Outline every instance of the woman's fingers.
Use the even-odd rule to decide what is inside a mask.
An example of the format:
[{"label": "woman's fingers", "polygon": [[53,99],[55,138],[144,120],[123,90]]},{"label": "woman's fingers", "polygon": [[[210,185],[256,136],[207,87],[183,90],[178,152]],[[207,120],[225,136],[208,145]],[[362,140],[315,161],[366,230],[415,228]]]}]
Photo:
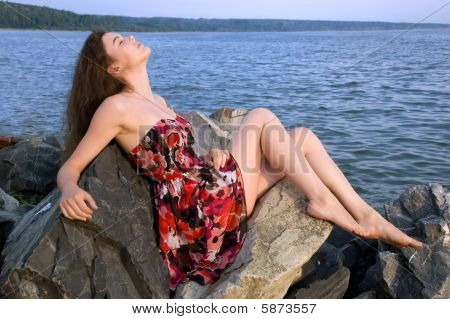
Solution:
[{"label": "woman's fingers", "polygon": [[209,153],[206,157],[206,159],[210,166],[211,165],[212,167],[213,163],[213,158]]},{"label": "woman's fingers", "polygon": [[72,205],[71,207],[74,208],[75,206],[75,209],[74,210],[78,217],[79,217],[82,219],[84,219],[91,215],[88,215],[90,214],[84,212],[84,209],[82,209],[80,199],[77,197],[76,197],[70,201]]},{"label": "woman's fingers", "polygon": [[219,166],[220,168],[224,166],[226,160],[225,153],[221,151],[220,153],[220,157]]},{"label": "woman's fingers", "polygon": [[209,154],[204,154],[206,155],[201,155],[201,157],[204,161],[206,164],[211,165],[212,165],[212,163],[211,158]]},{"label": "woman's fingers", "polygon": [[83,200],[77,200],[73,201],[67,200],[63,203],[61,203],[60,207],[62,212],[65,217],[72,220],[77,219],[79,219],[85,221],[92,219],[92,213],[89,213],[90,210],[84,202]]},{"label": "woman's fingers", "polygon": [[213,148],[215,149],[211,149],[210,153],[213,159],[213,164],[216,169],[218,169],[222,167],[226,164],[227,158],[229,157],[229,153],[228,150],[224,149],[224,150]]},{"label": "woman's fingers", "polygon": [[219,150],[214,153],[215,155],[214,165],[216,169],[218,169],[222,166],[222,162],[223,156],[224,154]]},{"label": "woman's fingers", "polygon": [[70,206],[66,205],[65,207],[68,215],[70,219],[78,219],[78,218],[73,210]]},{"label": "woman's fingers", "polygon": [[69,199],[68,198],[65,202],[65,205],[66,209],[71,217],[76,218],[77,216],[77,209],[75,203],[73,202]]},{"label": "woman's fingers", "polygon": [[63,205],[60,205],[61,210],[64,216],[69,219],[73,220],[74,218],[71,217],[68,213],[66,209]]},{"label": "woman's fingers", "polygon": [[95,202],[95,201],[92,196],[88,193],[86,193],[86,197],[87,197],[86,199],[91,207],[96,210],[97,208],[98,210],[98,207]]},{"label": "woman's fingers", "polygon": [[85,220],[89,215],[83,212],[82,211],[78,205],[78,203],[73,198],[69,198],[67,201],[67,202],[70,207],[76,218],[80,219]]},{"label": "woman's fingers", "polygon": [[223,167],[224,167],[229,156],[229,154],[228,150],[224,149],[223,152],[222,168]]},{"label": "woman's fingers", "polygon": [[217,168],[217,166],[218,156],[219,156],[217,152],[214,150],[212,150],[211,153],[211,155],[213,163],[214,168],[218,169]]},{"label": "woman's fingers", "polygon": [[84,217],[90,219],[92,218],[93,210],[88,207],[85,202],[85,199],[83,198],[77,197],[76,200],[77,204],[80,209],[83,216]]},{"label": "woman's fingers", "polygon": [[90,215],[92,215],[93,211],[92,209],[88,207],[86,203],[84,198],[80,197],[76,197],[78,198],[75,198],[76,202],[82,213]]},{"label": "woman's fingers", "polygon": [[77,186],[65,190],[62,195],[62,199],[60,203],[60,207],[62,212],[64,216],[70,219],[79,219],[85,221],[92,219],[92,214],[98,207],[95,202],[92,196],[81,188]]},{"label": "woman's fingers", "polygon": [[215,148],[210,149],[209,154],[201,155],[202,159],[203,157],[204,162],[211,166],[214,166],[216,170],[217,169],[224,167],[229,156],[229,151],[226,149],[223,150]]},{"label": "woman's fingers", "polygon": [[220,166],[220,167],[224,167],[226,163],[228,155],[227,154],[227,150],[223,149],[225,150],[220,150],[221,157]]}]

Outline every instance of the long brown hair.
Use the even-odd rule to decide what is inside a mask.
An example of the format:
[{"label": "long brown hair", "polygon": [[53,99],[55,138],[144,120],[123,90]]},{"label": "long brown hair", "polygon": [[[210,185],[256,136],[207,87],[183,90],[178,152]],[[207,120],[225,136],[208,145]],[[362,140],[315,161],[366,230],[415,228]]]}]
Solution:
[{"label": "long brown hair", "polygon": [[102,40],[102,36],[107,32],[103,29],[94,29],[85,41],[78,58],[74,70],[72,85],[71,89],[68,95],[67,106],[64,116],[63,124],[64,148],[62,155],[62,164],[66,161],[74,151],[86,132],[93,116],[95,112],[104,99],[110,96],[118,93],[126,86],[126,82],[122,79],[118,79],[110,75],[106,70],[109,65],[113,62],[111,58],[106,52]]}]

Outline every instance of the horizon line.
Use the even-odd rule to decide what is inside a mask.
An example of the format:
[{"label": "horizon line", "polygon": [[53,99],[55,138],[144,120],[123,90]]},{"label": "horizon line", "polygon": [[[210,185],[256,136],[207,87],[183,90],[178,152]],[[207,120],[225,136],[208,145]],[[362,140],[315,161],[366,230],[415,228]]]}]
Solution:
[{"label": "horizon line", "polygon": [[152,19],[157,18],[178,19],[201,20],[276,20],[299,21],[307,21],[330,22],[342,22],[375,23],[407,24],[434,24],[450,26],[450,22],[423,22],[419,23],[415,22],[409,22],[399,21],[395,22],[391,21],[364,20],[334,20],[312,19],[301,19],[279,18],[206,18],[202,17],[198,18],[174,17],[166,16],[141,16],[119,15],[109,14],[87,13],[78,13],[72,10],[60,9],[44,5],[25,4],[23,3],[8,1],[3,0],[3,2],[22,5],[27,6],[31,6],[45,8],[72,13],[78,15],[104,16],[117,17],[133,18],[142,19]]}]

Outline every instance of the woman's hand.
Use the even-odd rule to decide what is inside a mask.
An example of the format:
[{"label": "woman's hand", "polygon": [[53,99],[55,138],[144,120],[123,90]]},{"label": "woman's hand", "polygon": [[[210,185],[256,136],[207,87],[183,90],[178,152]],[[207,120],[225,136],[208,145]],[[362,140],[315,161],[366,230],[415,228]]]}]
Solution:
[{"label": "woman's hand", "polygon": [[217,169],[224,166],[229,156],[229,151],[226,149],[211,148],[208,154],[202,156],[207,164],[211,166],[213,166]]},{"label": "woman's hand", "polygon": [[62,193],[61,201],[59,205],[64,216],[69,219],[73,220],[78,219],[85,221],[92,219],[93,210],[98,208],[94,200],[90,194],[81,188],[77,186],[71,186],[64,189]]}]

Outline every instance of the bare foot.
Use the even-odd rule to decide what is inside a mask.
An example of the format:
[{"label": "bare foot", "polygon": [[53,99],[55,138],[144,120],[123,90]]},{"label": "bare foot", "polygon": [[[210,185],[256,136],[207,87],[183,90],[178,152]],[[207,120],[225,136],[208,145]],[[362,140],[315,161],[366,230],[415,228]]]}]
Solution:
[{"label": "bare foot", "polygon": [[308,206],[307,213],[313,217],[329,221],[341,227],[345,230],[349,232],[353,233],[359,236],[364,237],[369,234],[350,214],[338,200],[333,196],[331,196],[324,201],[320,201],[310,200]]},{"label": "bare foot", "polygon": [[374,211],[366,214],[366,216],[362,218],[358,221],[360,226],[366,231],[366,236],[361,236],[367,238],[374,239],[378,239],[383,241],[391,245],[396,246],[403,248],[408,247],[419,249],[423,247],[422,243],[407,235],[388,221],[382,216],[378,212]]}]

